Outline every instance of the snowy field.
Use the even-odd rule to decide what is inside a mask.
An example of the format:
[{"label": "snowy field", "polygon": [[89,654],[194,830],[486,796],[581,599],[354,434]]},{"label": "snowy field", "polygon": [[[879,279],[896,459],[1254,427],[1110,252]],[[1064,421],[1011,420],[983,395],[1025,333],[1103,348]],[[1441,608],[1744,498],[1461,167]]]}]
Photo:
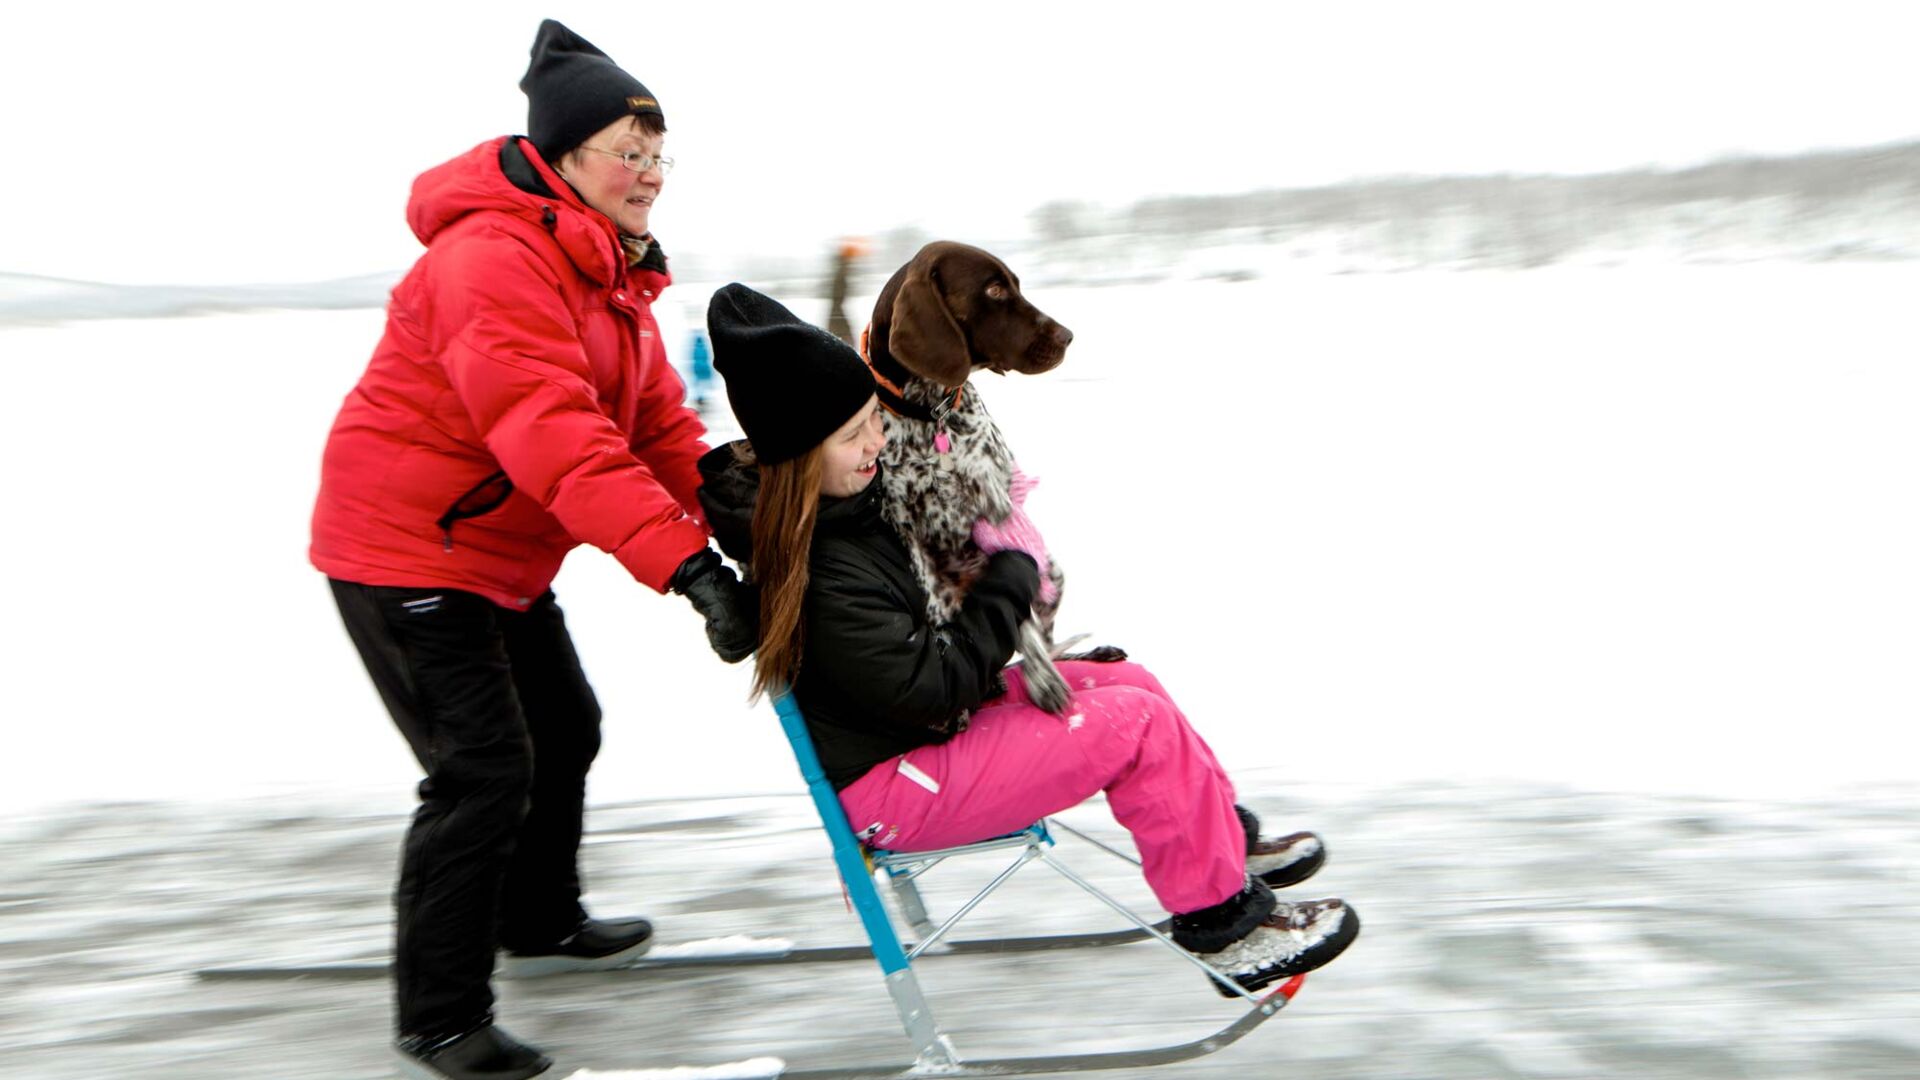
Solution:
[{"label": "snowy field", "polygon": [[[983,390],[1026,469],[1044,479],[1031,508],[1070,577],[1061,627],[1122,645],[1155,669],[1275,822],[1321,829],[1335,857],[1316,889],[1349,897],[1368,921],[1364,939],[1282,1016],[1225,1054],[1154,1076],[1481,1077],[1908,1077],[1920,1075],[1920,723],[1919,373],[1911,312],[1920,266],[1895,263],[1332,275],[1044,291],[1033,298],[1077,332],[1066,366],[1041,380],[991,379]],[[0,1073],[25,1077],[380,1077],[386,1004],[378,984],[201,985],[183,973],[209,963],[373,955],[384,946],[390,876],[415,775],[303,554],[322,439],[379,332],[379,312],[342,310],[0,328],[0,452],[12,466],[4,656],[8,747],[0,762]],[[745,672],[714,661],[685,602],[634,586],[605,555],[579,551],[556,586],[607,714],[587,867],[599,910],[652,912],[670,941],[742,932],[832,944],[854,939],[769,710],[744,704]],[[892,1017],[870,967],[627,981],[573,979],[508,988],[504,1016],[569,1068],[711,1063],[772,1052],[798,1065],[893,1056]],[[1153,956],[1122,951],[1024,961],[1017,979],[978,960],[954,960],[927,981],[977,1054],[1102,1045],[1191,1037],[1222,1021],[1218,999]],[[1005,928],[1106,924],[1097,908],[1056,911],[1038,888],[1031,903],[982,912]],[[1034,1013],[1063,1007],[1082,1029],[1034,1028]],[[697,312],[710,286],[667,294]]]},{"label": "snowy field", "polygon": [[[1809,794],[1914,778],[1920,753],[1920,558],[1920,365],[1910,312],[1920,265],[1853,265],[1328,276],[1050,291],[1036,298],[1078,333],[1065,367],[1042,379],[983,377],[983,390],[1027,470],[1043,478],[1032,508],[1071,579],[1061,626],[1125,646],[1158,671],[1230,761],[1326,780],[1506,778],[1614,790],[1757,796]],[[6,755],[0,806],[358,788],[403,806],[412,765],[357,665],[321,578],[306,566],[307,520],[326,428],[379,333],[380,313],[348,310],[1,328],[0,454],[11,464],[6,680],[27,752]],[[788,789],[792,768],[763,711],[744,705],[745,674],[710,657],[691,608],[631,583],[609,557],[579,550],[556,585],[607,711],[608,745],[595,775],[602,800]],[[707,288],[689,287],[666,321],[703,309]]]},{"label": "snowy field", "polygon": [[[1330,837],[1330,865],[1297,893],[1351,897],[1366,922],[1362,938],[1275,1018],[1220,1054],[1175,1066],[1107,1075],[1154,1080],[1371,1080],[1634,1077],[1638,1080],[1907,1080],[1920,1074],[1920,852],[1914,796],[1797,802],[1584,794],[1533,787],[1440,784],[1306,786],[1260,772],[1242,794],[1276,823],[1314,825]],[[381,982],[202,982],[198,967],[379,957],[387,946],[392,865],[405,819],[338,800],[128,805],[37,814],[0,829],[0,1075],[23,1080],[375,1080],[387,1076],[388,991]],[[501,983],[504,1023],[556,1055],[554,1073],[715,1064],[772,1055],[799,1067],[902,1061],[907,1052],[876,967],[862,962],[706,972],[576,976]],[[861,941],[830,872],[825,842],[803,798],[763,797],[597,805],[583,863],[595,911],[649,913],[670,942],[748,934],[827,946]],[[1136,945],[1074,953],[925,959],[916,966],[934,1007],[964,1055],[995,1056],[1127,1048],[1197,1039],[1235,1015],[1187,966],[1156,947]],[[974,932],[1013,934],[1114,927],[1114,915],[1033,867],[973,915]],[[1139,906],[1152,902],[1133,870],[1067,837],[1060,857]],[[950,910],[989,869],[958,865],[926,879],[934,910]],[[1125,842],[1098,804],[1067,816],[1110,842]]]}]

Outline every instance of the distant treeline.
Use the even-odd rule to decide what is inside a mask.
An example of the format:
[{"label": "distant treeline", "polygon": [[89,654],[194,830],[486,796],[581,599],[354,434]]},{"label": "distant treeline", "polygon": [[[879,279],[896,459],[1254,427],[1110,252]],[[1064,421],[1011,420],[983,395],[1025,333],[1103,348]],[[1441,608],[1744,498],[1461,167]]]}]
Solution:
[{"label": "distant treeline", "polygon": [[1111,256],[1119,239],[1152,259],[1176,249],[1223,244],[1279,245],[1301,256],[1333,256],[1357,269],[1441,265],[1539,266],[1568,261],[1654,256],[1689,261],[1721,261],[1763,258],[1910,258],[1920,254],[1920,143],[1775,157],[1746,157],[1675,170],[1647,169],[1577,176],[1529,175],[1381,178],[1309,188],[1266,190],[1227,195],[1156,197],[1114,211],[1078,201],[1052,201],[1031,213],[1036,254],[1071,263]]},{"label": "distant treeline", "polygon": [[[1150,198],[1116,209],[1068,199],[1046,203],[1030,213],[1026,237],[960,237],[1004,254],[1030,282],[1098,283],[1182,277],[1251,278],[1284,267],[1341,272],[1424,268],[1537,267],[1562,263],[1723,262],[1758,260],[1906,259],[1920,257],[1920,142],[1872,148],[1724,160],[1680,170],[1646,169],[1577,176],[1527,175],[1380,178],[1305,188]],[[347,279],[287,285],[115,286],[0,273],[0,324],[106,317],[140,317],[279,308],[380,307],[400,270]],[[676,275],[687,281],[751,280],[783,296],[825,296],[828,262],[825,247],[817,255],[769,254],[741,263],[710,263],[695,252],[675,262]],[[931,236],[910,224],[881,233],[855,289],[871,292]]]},{"label": "distant treeline", "polygon": [[0,325],[49,323],[98,318],[145,318],[227,313],[273,309],[353,309],[382,307],[399,272],[324,281],[283,284],[183,285],[114,285],[0,272]]}]

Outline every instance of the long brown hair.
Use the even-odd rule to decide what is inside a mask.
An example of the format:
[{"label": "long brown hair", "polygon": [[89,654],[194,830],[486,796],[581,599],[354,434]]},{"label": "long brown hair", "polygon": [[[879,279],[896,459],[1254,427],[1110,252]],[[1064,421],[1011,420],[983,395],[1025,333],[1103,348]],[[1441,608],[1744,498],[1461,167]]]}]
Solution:
[{"label": "long brown hair", "polygon": [[[759,484],[752,521],[753,557],[750,569],[759,588],[760,634],[750,698],[757,700],[763,693],[789,685],[799,669],[803,643],[802,613],[809,577],[811,543],[820,501],[824,459],[823,447],[815,446],[798,458],[773,464],[759,463]],[[742,457],[752,461],[750,448]]]}]

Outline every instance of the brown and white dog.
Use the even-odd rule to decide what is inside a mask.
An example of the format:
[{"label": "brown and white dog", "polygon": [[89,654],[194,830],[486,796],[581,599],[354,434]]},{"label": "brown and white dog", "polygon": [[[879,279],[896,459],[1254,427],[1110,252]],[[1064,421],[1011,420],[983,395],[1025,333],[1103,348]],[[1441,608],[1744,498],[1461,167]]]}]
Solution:
[{"label": "brown and white dog", "polygon": [[[1015,459],[968,378],[976,370],[1038,374],[1059,366],[1074,335],[1023,298],[1017,277],[998,258],[976,247],[944,241],[928,244],[894,274],[879,295],[862,349],[879,382],[888,440],[881,456],[882,511],[906,544],[936,624],[951,620],[987,559],[971,541],[971,527],[981,516],[998,523],[1012,511],[1010,488]],[[1056,564],[1043,568],[1055,588],[1049,602],[1039,603],[1021,630],[1019,648],[1031,700],[1057,714],[1067,705],[1069,689],[1053,664],[1052,625],[1064,579]]]}]

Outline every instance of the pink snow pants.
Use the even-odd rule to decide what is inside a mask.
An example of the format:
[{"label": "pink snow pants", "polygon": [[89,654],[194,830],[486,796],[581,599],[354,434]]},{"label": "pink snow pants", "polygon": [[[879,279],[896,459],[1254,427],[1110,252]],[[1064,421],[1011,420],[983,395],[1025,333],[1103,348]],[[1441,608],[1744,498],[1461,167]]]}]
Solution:
[{"label": "pink snow pants", "polygon": [[967,729],[944,744],[921,747],[877,765],[839,794],[853,830],[874,847],[908,851],[937,849],[1007,834],[1105,791],[1114,818],[1130,832],[1142,857],[1145,879],[1166,911],[1184,914],[1217,904],[1235,895],[1246,883],[1246,836],[1234,809],[1234,788],[1211,752],[1150,671],[1136,664],[1069,661],[1058,666],[1074,692],[1064,715],[1056,717],[1031,704],[1020,671],[1008,669],[1009,691],[975,711]]}]

